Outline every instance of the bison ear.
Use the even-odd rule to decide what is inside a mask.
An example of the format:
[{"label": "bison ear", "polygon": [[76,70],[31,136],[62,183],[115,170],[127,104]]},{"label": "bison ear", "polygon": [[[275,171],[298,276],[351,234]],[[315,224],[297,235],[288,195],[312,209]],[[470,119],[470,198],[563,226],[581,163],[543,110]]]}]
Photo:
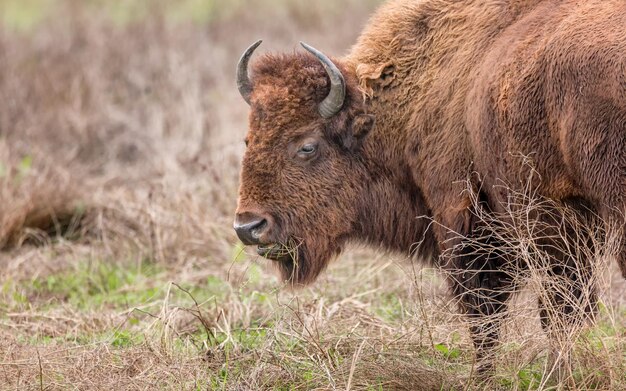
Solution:
[{"label": "bison ear", "polygon": [[374,116],[369,114],[361,114],[356,116],[353,120],[352,125],[352,134],[355,139],[360,140],[366,136],[372,128],[374,124]]},{"label": "bison ear", "polygon": [[341,127],[343,131],[339,134],[338,141],[342,143],[344,148],[348,150],[354,150],[358,148],[362,140],[369,132],[373,126],[374,122],[374,115],[360,114],[354,117],[348,127]]}]

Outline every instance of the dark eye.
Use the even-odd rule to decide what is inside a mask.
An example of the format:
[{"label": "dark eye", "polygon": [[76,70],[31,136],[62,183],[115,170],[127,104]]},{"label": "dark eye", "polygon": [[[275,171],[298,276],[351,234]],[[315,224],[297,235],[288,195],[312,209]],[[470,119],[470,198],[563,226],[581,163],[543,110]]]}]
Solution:
[{"label": "dark eye", "polygon": [[248,147],[249,141],[246,137],[246,139],[244,141],[246,147]]},{"label": "dark eye", "polygon": [[317,149],[317,145],[313,143],[307,143],[300,147],[299,151],[298,149],[298,154],[305,156],[311,155],[311,154],[315,153]]}]

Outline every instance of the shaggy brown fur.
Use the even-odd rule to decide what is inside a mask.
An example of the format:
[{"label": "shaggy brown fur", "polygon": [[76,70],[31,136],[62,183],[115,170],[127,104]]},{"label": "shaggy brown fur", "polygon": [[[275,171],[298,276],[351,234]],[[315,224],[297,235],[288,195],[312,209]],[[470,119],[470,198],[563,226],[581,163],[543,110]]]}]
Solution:
[{"label": "shaggy brown fur", "polygon": [[[321,65],[309,54],[267,55],[255,62],[252,71],[253,88],[248,147],[243,163],[238,212],[264,213],[272,223],[262,242],[279,243],[293,251],[290,256],[274,256],[285,277],[295,284],[311,283],[347,241],[353,240],[407,252],[417,248],[419,255],[436,261],[449,272],[452,290],[461,300],[461,307],[471,317],[483,319],[504,309],[514,285],[505,268],[512,261],[496,251],[481,255],[458,246],[461,236],[472,237],[479,228],[466,187],[469,180],[486,210],[500,212],[508,200],[502,182],[517,190],[526,184],[528,168],[518,156],[531,156],[541,180],[533,184],[538,194],[580,209],[590,209],[610,221],[624,221],[626,189],[626,4],[622,0],[560,1],[520,0],[502,1],[398,0],[389,2],[378,10],[347,57],[335,61],[346,78],[348,94],[343,110],[328,121],[321,118],[315,108],[328,92],[328,79]],[[475,342],[481,356],[498,338],[498,320],[488,320],[473,326]],[[317,152],[305,161],[297,156],[298,147],[312,141],[320,144]],[[587,277],[569,274],[556,266],[554,272],[584,284]],[[626,245],[618,258],[622,272],[626,277]],[[555,260],[569,262],[563,254],[553,254]],[[571,289],[574,300],[581,287]],[[570,298],[555,297],[555,301],[567,302]],[[564,305],[564,314],[575,310]]]}]

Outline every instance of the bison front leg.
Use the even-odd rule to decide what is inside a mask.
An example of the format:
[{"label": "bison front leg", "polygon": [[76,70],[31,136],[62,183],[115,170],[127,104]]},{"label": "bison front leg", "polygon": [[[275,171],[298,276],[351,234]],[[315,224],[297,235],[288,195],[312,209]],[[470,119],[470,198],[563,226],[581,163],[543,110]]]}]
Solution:
[{"label": "bison front leg", "polygon": [[[560,226],[554,221],[546,221],[547,225],[554,228],[555,232],[546,231],[546,243],[540,243],[540,249],[544,256],[536,257],[550,259],[550,264],[545,267],[547,276],[538,276],[543,279],[542,289],[537,293],[542,327],[549,337],[551,348],[549,363],[549,370],[560,381],[571,375],[570,350],[580,328],[585,322],[593,320],[597,306],[597,298],[593,260],[596,255],[593,227],[599,222],[591,220],[581,211],[578,222],[572,218],[561,220]],[[539,271],[542,275],[544,267],[530,264],[528,268],[532,279],[533,272]]]},{"label": "bison front leg", "polygon": [[[494,350],[497,346],[500,334],[501,325],[507,313],[507,303],[516,286],[508,272],[502,271],[506,264],[505,258],[496,251],[483,251],[479,249],[464,248],[460,251],[455,251],[445,265],[449,277],[451,289],[454,296],[459,299],[460,308],[467,317],[471,335],[476,351],[476,356],[479,373],[483,374],[491,371],[494,366]],[[491,244],[485,243],[487,249]],[[473,240],[473,245],[477,244]]]},{"label": "bison front leg", "polygon": [[475,347],[478,371],[482,375],[491,372],[494,366],[494,350],[498,344],[502,321],[506,317],[508,300],[517,287],[513,273],[515,269],[494,237],[481,228],[481,223],[468,205],[449,219],[444,219],[447,223],[442,224],[436,229],[442,249],[441,266],[447,274],[452,293],[459,301],[461,311],[466,315],[469,322],[471,336]]},{"label": "bison front leg", "polygon": [[538,299],[542,329],[546,332],[551,345],[548,360],[548,370],[552,377],[559,382],[569,379],[572,375],[571,368],[571,348],[580,328],[586,320],[593,319],[596,309],[597,297],[593,286],[585,283],[585,279],[578,275],[571,275],[558,273],[552,276],[554,280],[545,283]]}]

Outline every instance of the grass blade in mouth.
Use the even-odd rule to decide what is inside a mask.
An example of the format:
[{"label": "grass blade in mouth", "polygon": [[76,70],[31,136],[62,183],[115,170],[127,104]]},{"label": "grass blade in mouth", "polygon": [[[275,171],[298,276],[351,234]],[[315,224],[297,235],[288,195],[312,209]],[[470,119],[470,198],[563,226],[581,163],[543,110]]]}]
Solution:
[{"label": "grass blade in mouth", "polygon": [[282,261],[296,259],[297,249],[298,246],[292,245],[290,242],[290,245],[279,243],[271,243],[273,244],[259,245],[257,248],[257,254],[268,259],[278,261]]}]

